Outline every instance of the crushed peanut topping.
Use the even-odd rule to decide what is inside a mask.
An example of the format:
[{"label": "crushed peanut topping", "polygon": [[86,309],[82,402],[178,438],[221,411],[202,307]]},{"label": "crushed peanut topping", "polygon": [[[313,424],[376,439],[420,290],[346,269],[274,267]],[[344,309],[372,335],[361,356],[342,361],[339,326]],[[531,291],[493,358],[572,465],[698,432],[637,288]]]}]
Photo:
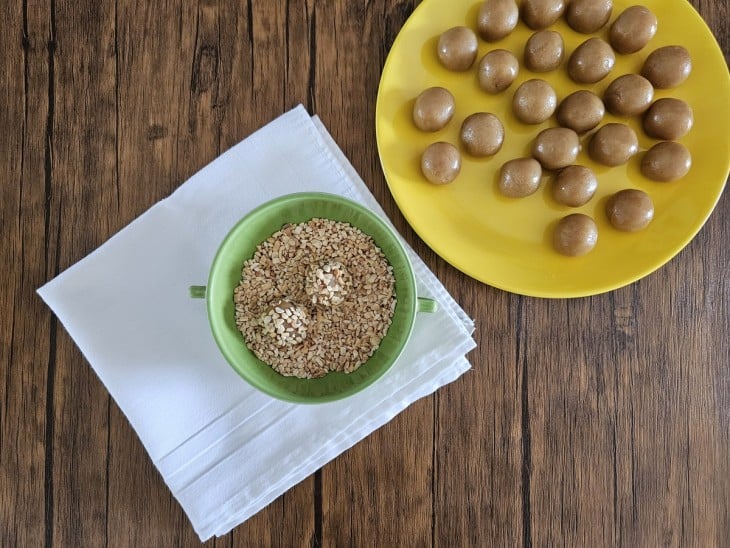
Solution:
[{"label": "crushed peanut topping", "polygon": [[391,323],[396,304],[393,269],[371,237],[347,223],[325,219],[316,218],[307,222],[286,225],[258,246],[253,257],[244,263],[240,284],[234,289],[235,320],[247,346],[257,357],[283,375],[304,378],[322,377],[331,371],[353,372],[369,359],[378,348]]}]

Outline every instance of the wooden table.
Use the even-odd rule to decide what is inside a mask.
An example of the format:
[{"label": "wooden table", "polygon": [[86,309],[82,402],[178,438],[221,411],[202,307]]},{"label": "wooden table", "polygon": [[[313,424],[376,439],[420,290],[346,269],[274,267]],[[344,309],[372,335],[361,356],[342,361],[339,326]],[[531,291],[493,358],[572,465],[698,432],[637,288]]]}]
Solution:
[{"label": "wooden table", "polygon": [[[122,414],[61,325],[35,293],[36,288],[90,252],[222,152],[265,123],[300,102],[319,115],[400,230],[476,322],[478,348],[469,355],[474,370],[417,404],[294,488],[224,538],[209,541],[210,546],[385,546],[472,545],[727,546],[730,538],[730,280],[730,199],[726,192],[706,226],[682,253],[659,271],[630,286],[604,295],[576,300],[542,300],[505,293],[467,278],[428,249],[407,225],[390,196],[378,160],[374,127],[376,93],[383,62],[397,33],[418,2],[402,0],[342,1],[186,1],[8,0],[0,3],[0,94],[0,151],[2,254],[0,309],[0,546],[196,546],[198,539]],[[727,59],[730,48],[730,9],[726,0],[691,0],[717,36]]]}]

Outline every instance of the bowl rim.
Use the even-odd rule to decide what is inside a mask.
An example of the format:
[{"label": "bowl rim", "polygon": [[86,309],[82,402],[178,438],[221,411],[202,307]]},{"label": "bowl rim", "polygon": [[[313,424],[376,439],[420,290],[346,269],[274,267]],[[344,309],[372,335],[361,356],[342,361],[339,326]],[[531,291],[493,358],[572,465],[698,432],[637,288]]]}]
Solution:
[{"label": "bowl rim", "polygon": [[[415,273],[408,253],[397,232],[379,215],[367,207],[349,198],[332,193],[311,191],[286,194],[266,201],[248,212],[236,222],[221,241],[217,249],[209,271],[206,295],[206,306],[209,328],[218,348],[228,364],[239,376],[256,389],[274,398],[292,403],[318,404],[336,401],[357,394],[384,376],[392,367],[402,353],[412,334],[418,308],[418,294]],[[223,263],[229,243],[253,218],[289,204],[298,203],[307,201],[325,201],[350,208],[365,216],[382,230],[393,244],[401,258],[406,272],[401,281],[405,282],[413,296],[406,316],[408,320],[399,341],[378,373],[334,393],[314,396],[309,396],[287,392],[283,394],[252,375],[247,375],[245,369],[229,352],[223,335],[214,325],[218,320],[213,318],[221,314],[215,309],[213,296],[216,288],[216,274]],[[327,378],[329,374],[319,379],[298,379],[304,382],[313,382]],[[385,257],[391,263],[391,253]],[[364,231],[353,222],[352,226]],[[249,349],[254,359],[260,361]],[[242,338],[241,344],[246,345]]]}]

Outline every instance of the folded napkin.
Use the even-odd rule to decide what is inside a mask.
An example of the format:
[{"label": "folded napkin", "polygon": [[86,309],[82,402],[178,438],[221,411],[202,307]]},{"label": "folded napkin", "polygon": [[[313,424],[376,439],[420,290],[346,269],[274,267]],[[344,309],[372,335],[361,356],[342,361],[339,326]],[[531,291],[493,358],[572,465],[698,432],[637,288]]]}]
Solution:
[{"label": "folded napkin", "polygon": [[216,250],[229,229],[251,209],[277,196],[302,191],[321,191],[344,195],[386,216],[319,120],[299,106],[276,119],[219,157],[97,249],[37,291],[52,308],[130,422],[170,489],[185,511],[201,540],[227,533],[289,489],[392,418],[410,404],[458,377],[470,367],[464,355],[474,347],[472,322],[414,252],[408,248],[417,278],[419,295],[435,298],[441,306],[436,314],[418,314],[411,340],[395,365],[381,379],[357,395],[337,402],[315,405],[290,404],[272,398],[251,387],[236,374],[220,354],[209,330],[204,301],[188,298],[188,285],[205,283]]}]

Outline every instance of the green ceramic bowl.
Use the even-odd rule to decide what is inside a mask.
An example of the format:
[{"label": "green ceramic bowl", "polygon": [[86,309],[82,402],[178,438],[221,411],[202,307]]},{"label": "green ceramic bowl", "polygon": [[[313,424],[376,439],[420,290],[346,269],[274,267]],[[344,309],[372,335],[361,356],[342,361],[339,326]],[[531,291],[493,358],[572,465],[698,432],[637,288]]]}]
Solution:
[{"label": "green ceramic bowl", "polygon": [[[434,300],[417,298],[415,277],[408,257],[396,234],[375,214],[359,204],[339,196],[323,193],[298,193],[284,196],[268,202],[253,210],[236,224],[220,245],[210,270],[207,286],[194,286],[190,288],[191,297],[205,297],[211,331],[223,355],[236,372],[257,389],[282,400],[301,403],[321,403],[340,399],[356,393],[373,383],[389,369],[401,353],[411,335],[417,311],[432,311],[437,308]],[[256,246],[281,228],[284,224],[305,222],[316,217],[347,222],[372,237],[393,268],[397,302],[392,323],[380,346],[367,362],[351,374],[333,372],[319,379],[302,379],[282,376],[256,357],[247,347],[241,334],[235,326],[233,292],[239,282],[243,263],[253,256]]]}]

